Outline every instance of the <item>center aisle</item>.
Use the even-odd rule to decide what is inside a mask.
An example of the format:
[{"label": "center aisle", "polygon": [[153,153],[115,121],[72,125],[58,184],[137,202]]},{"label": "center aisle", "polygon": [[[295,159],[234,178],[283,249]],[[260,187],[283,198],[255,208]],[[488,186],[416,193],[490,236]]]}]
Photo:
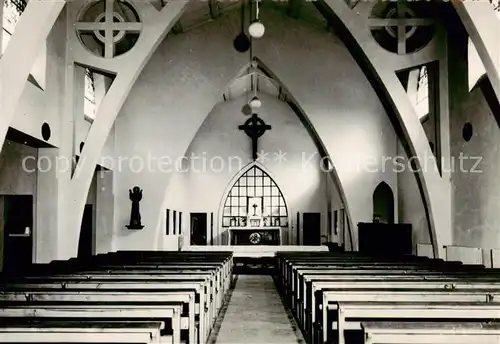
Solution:
[{"label": "center aisle", "polygon": [[301,343],[305,343],[299,330],[295,331],[282,303],[271,276],[267,275],[239,275],[217,337],[216,344],[261,343],[271,344],[284,343],[290,344]]}]

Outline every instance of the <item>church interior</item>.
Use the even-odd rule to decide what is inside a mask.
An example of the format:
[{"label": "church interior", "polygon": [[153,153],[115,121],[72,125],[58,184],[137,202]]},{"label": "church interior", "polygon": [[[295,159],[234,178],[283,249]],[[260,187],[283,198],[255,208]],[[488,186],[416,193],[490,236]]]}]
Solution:
[{"label": "church interior", "polygon": [[0,68],[0,343],[109,343],[228,344],[232,343],[385,344],[498,344],[500,340],[500,211],[500,196],[494,187],[500,178],[500,4],[498,0],[71,0],[3,0]]}]

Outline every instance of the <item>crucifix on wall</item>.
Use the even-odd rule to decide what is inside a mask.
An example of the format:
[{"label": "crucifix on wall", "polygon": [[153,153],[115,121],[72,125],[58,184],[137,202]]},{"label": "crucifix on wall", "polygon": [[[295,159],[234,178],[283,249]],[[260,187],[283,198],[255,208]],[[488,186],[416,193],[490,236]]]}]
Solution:
[{"label": "crucifix on wall", "polygon": [[244,124],[239,126],[239,130],[243,130],[252,140],[252,156],[253,160],[257,160],[257,156],[258,140],[267,130],[271,130],[271,126],[266,124],[256,113],[253,113],[251,117]]}]

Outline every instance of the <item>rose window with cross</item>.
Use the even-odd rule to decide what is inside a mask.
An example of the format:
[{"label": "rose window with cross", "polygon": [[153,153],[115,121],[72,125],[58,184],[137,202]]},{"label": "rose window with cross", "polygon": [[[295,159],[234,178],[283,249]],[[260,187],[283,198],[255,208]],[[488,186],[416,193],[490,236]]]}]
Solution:
[{"label": "rose window with cross", "polygon": [[92,2],[82,10],[75,25],[78,38],[85,48],[92,53],[105,58],[112,58],[124,54],[134,47],[139,37],[142,26],[138,12],[133,5],[126,1],[104,0]]},{"label": "rose window with cross", "polygon": [[421,2],[395,1],[381,1],[374,6],[369,21],[370,29],[374,38],[380,46],[389,51],[401,55],[413,53],[418,51],[423,48],[431,41],[434,36],[435,30],[434,26],[435,20],[431,17],[436,11],[432,3],[420,1]]}]

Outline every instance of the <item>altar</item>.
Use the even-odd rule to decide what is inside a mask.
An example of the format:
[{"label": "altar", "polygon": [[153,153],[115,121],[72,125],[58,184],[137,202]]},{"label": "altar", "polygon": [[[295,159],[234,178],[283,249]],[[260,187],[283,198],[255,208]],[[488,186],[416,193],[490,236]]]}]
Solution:
[{"label": "altar", "polygon": [[228,245],[232,245],[236,246],[241,245],[282,245],[281,227],[230,227],[228,231],[229,235]]}]

